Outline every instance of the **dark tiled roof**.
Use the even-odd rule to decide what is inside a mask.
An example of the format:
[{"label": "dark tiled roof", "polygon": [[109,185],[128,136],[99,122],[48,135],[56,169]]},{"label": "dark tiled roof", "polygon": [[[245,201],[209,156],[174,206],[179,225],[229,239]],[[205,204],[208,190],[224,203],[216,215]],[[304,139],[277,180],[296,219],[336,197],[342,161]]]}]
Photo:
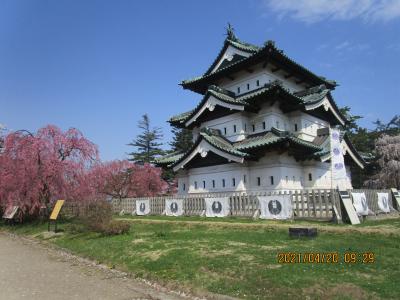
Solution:
[{"label": "dark tiled roof", "polygon": [[168,165],[177,161],[185,154],[182,152],[174,152],[169,154],[168,154],[158,158],[155,161],[156,164],[161,165]]},{"label": "dark tiled roof", "polygon": [[330,90],[325,87],[325,85],[321,85],[298,92],[292,93],[284,87],[281,81],[277,80],[262,87],[241,95],[235,96],[233,92],[214,86],[210,86],[207,92],[200,103],[198,104],[196,108],[188,112],[174,116],[168,121],[171,123],[178,126],[183,124],[198,112],[205,103],[210,95],[226,103],[239,105],[243,105],[245,108],[254,109],[253,103],[255,98],[265,95],[272,92],[278,92],[286,96],[286,99],[290,99],[292,103],[297,103],[301,109],[301,107],[305,108],[306,105],[315,104],[327,97],[328,97],[332,105],[336,111],[343,120],[347,119],[342,115],[335,102],[330,94]]},{"label": "dark tiled roof", "polygon": [[[337,85],[336,82],[317,75],[284,54],[284,52],[276,47],[274,41],[267,41],[262,48],[260,47],[245,43],[238,40],[233,41],[228,38],[224,41],[224,45],[217,57],[205,73],[201,76],[182,81],[181,84],[184,88],[192,89],[193,83],[194,84],[213,78],[218,74],[233,71],[233,72],[237,71],[241,68],[245,68],[249,64],[259,62],[263,57],[267,57],[273,63],[279,62],[279,64],[284,65],[302,75],[301,76],[309,78],[314,84],[325,84],[328,88],[333,88]],[[248,52],[250,56],[245,58],[239,59],[225,65],[225,67],[219,68],[213,72],[212,71],[229,45],[241,50]]]},{"label": "dark tiled roof", "polygon": [[[218,54],[216,58],[208,69],[204,74],[203,76],[210,74],[222,57],[222,56],[228,47],[231,46],[239,50],[249,53],[250,55],[255,53],[261,49],[257,46],[251,44],[245,43],[239,40],[235,37],[227,37],[224,42],[223,46]],[[242,60],[242,59],[247,57],[243,57],[240,59],[233,59],[232,61],[228,62],[223,66],[221,65],[219,69],[221,69],[229,66],[230,65]]]},{"label": "dark tiled roof", "polygon": [[325,150],[320,146],[314,144],[314,143],[303,140],[293,135],[288,132],[273,128],[269,131],[249,136],[244,140],[232,143],[220,134],[219,130],[215,130],[206,128],[201,130],[200,135],[196,142],[190,150],[184,154],[180,153],[174,155],[170,155],[166,157],[159,158],[156,163],[160,165],[168,164],[170,167],[175,165],[187,157],[199,144],[202,140],[206,140],[211,145],[224,152],[243,158],[251,158],[252,156],[251,152],[256,149],[270,146],[285,142],[289,142],[289,147],[300,147],[312,153]]},{"label": "dark tiled roof", "polygon": [[235,97],[234,93],[216,86],[210,86],[207,92],[196,108],[192,110],[172,117],[169,121],[170,123],[178,125],[184,123],[188,120],[192,118],[202,107],[207,101],[210,96],[214,96],[217,99],[228,104],[239,105],[246,107],[252,106],[243,98],[239,97]]}]

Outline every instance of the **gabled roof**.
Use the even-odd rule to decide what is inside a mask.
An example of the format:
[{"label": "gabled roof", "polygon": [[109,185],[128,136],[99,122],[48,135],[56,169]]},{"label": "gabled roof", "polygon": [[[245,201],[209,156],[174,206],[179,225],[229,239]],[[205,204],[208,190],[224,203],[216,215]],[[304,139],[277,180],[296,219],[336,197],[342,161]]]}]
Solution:
[{"label": "gabled roof", "polygon": [[230,46],[236,49],[244,52],[248,54],[248,56],[245,56],[237,54],[229,61],[226,59],[222,62],[217,70],[229,67],[229,66],[238,62],[244,59],[260,50],[260,47],[250,44],[242,42],[234,36],[228,36],[225,40],[222,48],[218,54],[214,61],[208,69],[203,76],[207,75],[212,73],[212,72],[223,57],[225,53]]},{"label": "gabled roof", "polygon": [[[314,158],[319,158],[323,161],[328,161],[331,157],[331,148],[329,130],[328,128],[318,130],[325,130],[326,132],[316,137],[313,141],[314,144],[319,144],[323,149],[320,151],[313,153],[312,156]],[[356,164],[363,169],[367,163],[364,159],[356,149],[349,139],[346,133],[342,132],[340,139],[346,155]]]},{"label": "gabled roof", "polygon": [[[323,148],[310,142],[298,138],[288,132],[273,128],[269,131],[252,135],[242,141],[233,143],[224,138],[219,131],[205,128],[201,132],[195,144],[184,154],[180,153],[160,158],[155,162],[160,165],[166,165],[175,169],[181,168],[198,154],[202,152],[206,148],[210,151],[214,152],[230,161],[242,162],[246,159],[255,159],[257,155],[257,151],[264,148],[277,145],[282,145],[286,147],[300,149],[305,153],[311,154],[318,151],[322,151]],[[205,147],[204,143],[208,144],[211,147]]]},{"label": "gabled roof", "polygon": [[241,151],[248,151],[283,142],[287,142],[294,146],[301,146],[299,147],[307,148],[310,152],[321,151],[323,148],[311,142],[301,139],[290,133],[286,131],[280,130],[276,128],[272,127],[270,131],[266,131],[261,133],[248,136],[246,139],[239,142],[234,143],[235,148]]},{"label": "gabled roof", "polygon": [[241,110],[256,112],[259,108],[256,101],[263,100],[269,97],[279,95],[272,100],[284,99],[285,105],[295,109],[303,110],[307,112],[319,110],[323,113],[329,111],[333,114],[329,118],[337,121],[336,124],[344,125],[348,119],[341,113],[328,89],[323,85],[318,86],[298,92],[292,93],[283,86],[281,82],[277,80],[242,95],[236,96],[231,92],[214,86],[210,86],[202,100],[194,110],[172,117],[169,121],[172,125],[179,127],[186,127],[188,121],[195,116],[206,112],[205,107],[210,96],[213,96],[226,104],[239,105],[239,107],[231,106],[224,106],[232,113]]},{"label": "gabled roof", "polygon": [[[218,130],[203,129],[200,133],[198,138],[192,147],[185,153],[167,166],[172,168],[176,171],[183,167],[195,157],[199,154],[205,157],[209,151],[210,151],[222,157],[227,159],[229,161],[233,161],[241,163],[243,162],[245,157],[249,157],[249,154],[240,151],[235,149],[231,143],[223,137],[221,135]],[[159,164],[157,160],[155,164]]]},{"label": "gabled roof", "polygon": [[310,111],[315,110],[322,107],[326,111],[331,111],[335,118],[339,123],[335,125],[345,125],[348,121],[345,115],[341,113],[339,108],[333,98],[330,90],[325,87],[325,85],[319,85],[321,86],[316,86],[305,90],[293,93],[294,95],[302,99],[304,103],[306,111]]},{"label": "gabled roof", "polygon": [[[193,79],[185,80],[180,83],[184,88],[203,94],[207,91],[208,86],[215,83],[215,81],[232,73],[240,71],[258,63],[270,63],[290,73],[294,73],[298,77],[309,83],[311,85],[316,85],[325,84],[329,89],[333,89],[337,86],[336,82],[317,75],[284,54],[284,52],[276,47],[274,41],[268,41],[261,47],[242,42],[232,33],[227,35],[222,48],[214,61],[204,74]],[[215,70],[216,65],[220,62],[229,46],[230,46],[247,53],[248,57],[242,56],[232,60],[228,63],[222,64]]]}]

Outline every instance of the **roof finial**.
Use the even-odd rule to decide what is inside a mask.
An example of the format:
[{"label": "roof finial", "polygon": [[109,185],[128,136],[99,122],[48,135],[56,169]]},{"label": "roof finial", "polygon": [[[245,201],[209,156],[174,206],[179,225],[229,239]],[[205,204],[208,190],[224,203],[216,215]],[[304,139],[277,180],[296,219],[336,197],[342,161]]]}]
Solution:
[{"label": "roof finial", "polygon": [[227,30],[226,34],[228,39],[235,41],[237,40],[236,35],[235,37],[234,29],[230,23],[228,21],[228,25],[226,29]]}]

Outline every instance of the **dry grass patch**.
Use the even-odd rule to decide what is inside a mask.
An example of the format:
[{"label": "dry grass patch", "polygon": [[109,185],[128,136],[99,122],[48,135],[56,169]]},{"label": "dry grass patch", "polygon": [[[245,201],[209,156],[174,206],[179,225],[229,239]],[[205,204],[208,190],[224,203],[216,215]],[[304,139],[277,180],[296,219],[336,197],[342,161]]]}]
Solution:
[{"label": "dry grass patch", "polygon": [[355,300],[368,299],[380,299],[374,294],[372,294],[357,286],[351,283],[341,283],[343,284],[336,285],[332,287],[321,286],[320,283],[307,288],[303,288],[302,290],[307,299],[324,299],[328,300],[339,299],[351,299]]}]

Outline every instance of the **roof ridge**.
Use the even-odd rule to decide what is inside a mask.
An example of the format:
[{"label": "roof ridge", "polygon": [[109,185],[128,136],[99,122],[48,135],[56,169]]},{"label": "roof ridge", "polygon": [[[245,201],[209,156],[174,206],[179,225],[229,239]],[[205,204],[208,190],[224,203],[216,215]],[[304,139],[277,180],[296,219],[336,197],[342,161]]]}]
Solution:
[{"label": "roof ridge", "polygon": [[320,85],[311,87],[307,89],[302,90],[297,92],[294,92],[293,94],[299,97],[303,97],[312,94],[319,93],[323,91],[328,90],[329,92],[329,90],[324,83]]},{"label": "roof ridge", "polygon": [[208,86],[208,91],[211,90],[216,92],[225,94],[234,98],[235,98],[235,93],[226,89],[223,88],[216,85],[212,85]]}]

